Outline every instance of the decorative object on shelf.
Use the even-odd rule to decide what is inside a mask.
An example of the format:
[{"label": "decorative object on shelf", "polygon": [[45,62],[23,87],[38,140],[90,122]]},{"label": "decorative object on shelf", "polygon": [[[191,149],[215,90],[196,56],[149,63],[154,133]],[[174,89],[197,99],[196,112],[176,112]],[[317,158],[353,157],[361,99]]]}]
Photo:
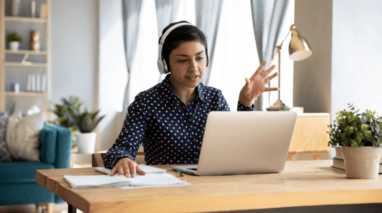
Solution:
[{"label": "decorative object on shelf", "polygon": [[281,88],[280,84],[281,74],[281,67],[280,69],[281,63],[281,54],[280,52],[283,44],[291,31],[291,39],[289,45],[289,58],[294,61],[298,61],[303,60],[311,56],[312,52],[309,46],[309,45],[304,38],[300,36],[299,32],[296,30],[296,26],[293,24],[290,28],[289,32],[280,45],[276,47],[277,49],[276,53],[273,55],[271,60],[272,62],[277,53],[278,55],[278,83],[279,87],[278,94],[278,100],[274,103],[275,104],[266,110],[270,111],[278,111],[282,106],[283,108],[282,109],[288,108],[290,107],[286,107],[284,103],[280,100],[280,92]]},{"label": "decorative object on shelf", "polygon": [[99,110],[95,112],[89,112],[86,107],[84,111],[85,112],[81,112],[69,111],[67,114],[67,116],[72,123],[76,126],[79,131],[80,132],[76,134],[76,137],[78,148],[79,153],[94,153],[95,149],[96,137],[96,132],[93,132],[93,131],[99,123],[105,116],[97,117]]},{"label": "decorative object on shelf", "polygon": [[36,92],[41,92],[41,74],[36,74]]},{"label": "decorative object on shelf", "polygon": [[54,123],[60,126],[66,127],[67,128],[71,130],[73,139],[72,142],[72,148],[76,147],[76,142],[75,138],[76,134],[78,131],[77,127],[71,122],[67,116],[67,113],[74,112],[79,113],[81,105],[80,100],[79,98],[71,96],[68,100],[64,98],[62,98],[63,105],[55,104],[55,108],[54,110],[50,109],[47,111],[52,112],[57,116],[57,121],[51,121],[51,123]]},{"label": "decorative object on shelf", "polygon": [[30,37],[31,41],[30,50],[37,51],[41,50],[40,49],[40,35],[39,31],[33,30],[30,33]]},{"label": "decorative object on shelf", "polygon": [[40,18],[45,19],[47,16],[47,4],[46,3],[42,3],[41,5],[40,14]]},{"label": "decorative object on shelf", "polygon": [[15,84],[14,82],[14,91],[15,93],[19,93],[20,91],[20,85],[17,81]]},{"label": "decorative object on shelf", "polygon": [[9,42],[10,48],[13,51],[18,51],[19,49],[19,43],[22,42],[22,38],[19,34],[15,33],[14,33],[7,35],[7,41]]},{"label": "decorative object on shelf", "polygon": [[36,74],[29,74],[28,77],[27,91],[31,92],[35,92],[37,91],[36,88]]},{"label": "decorative object on shelf", "polygon": [[25,54],[24,58],[22,59],[21,64],[25,65],[29,65],[33,64],[33,62],[27,61],[27,60],[29,56],[29,54]]},{"label": "decorative object on shelf", "polygon": [[41,78],[41,92],[46,92],[46,85],[47,81],[46,83],[47,78],[46,74],[43,74]]},{"label": "decorative object on shelf", "polygon": [[34,0],[32,0],[31,5],[31,17],[34,18],[36,17],[36,1]]},{"label": "decorative object on shelf", "polygon": [[46,90],[46,78],[47,80],[46,74],[29,74],[28,77],[27,91],[32,92],[45,92]]},{"label": "decorative object on shelf", "polygon": [[20,0],[12,0],[12,16],[18,16],[18,14],[20,6]]},{"label": "decorative object on shelf", "polygon": [[363,113],[358,113],[352,104],[348,104],[350,109],[349,111],[345,110],[336,113],[337,115],[336,120],[330,125],[330,130],[329,134],[330,138],[328,145],[337,146],[342,146],[342,150],[347,178],[368,179],[377,179],[379,170],[380,161],[382,154],[382,117],[377,116],[375,111],[373,112],[369,110]]}]

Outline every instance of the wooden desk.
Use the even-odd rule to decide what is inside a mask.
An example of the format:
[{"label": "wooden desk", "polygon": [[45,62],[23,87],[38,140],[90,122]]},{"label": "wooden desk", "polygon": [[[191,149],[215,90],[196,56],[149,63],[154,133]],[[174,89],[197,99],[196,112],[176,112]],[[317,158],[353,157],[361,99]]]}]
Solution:
[{"label": "wooden desk", "polygon": [[178,187],[129,189],[107,188],[71,189],[64,179],[62,175],[92,175],[99,174],[92,168],[83,168],[44,170],[36,170],[36,182],[40,185],[57,194],[71,205],[85,212],[187,212],[220,211],[257,209],[308,206],[382,203],[382,175],[379,179],[369,180],[347,179],[344,171],[331,168],[332,160],[319,160],[317,161],[287,161],[284,171],[280,173],[264,174],[238,175],[214,176],[197,176],[187,175],[180,177],[178,173],[170,169],[169,165],[155,167],[166,169],[173,176],[191,183],[191,185]]}]

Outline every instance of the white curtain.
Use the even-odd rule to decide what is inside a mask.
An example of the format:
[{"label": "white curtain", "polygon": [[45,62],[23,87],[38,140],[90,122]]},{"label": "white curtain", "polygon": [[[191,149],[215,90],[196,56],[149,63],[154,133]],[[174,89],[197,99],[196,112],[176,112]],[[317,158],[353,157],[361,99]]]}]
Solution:
[{"label": "white curtain", "polygon": [[129,105],[132,100],[130,100],[132,96],[130,86],[131,88],[131,80],[134,73],[132,69],[135,55],[136,55],[136,50],[138,37],[139,27],[139,20],[142,2],[141,0],[122,0],[123,14],[123,23],[124,41],[126,62],[127,66],[128,78],[124,96],[123,109],[123,119],[125,118],[127,113],[127,109]]},{"label": "white curtain", "polygon": [[217,35],[219,27],[220,16],[222,10],[223,0],[195,0],[196,20],[196,26],[200,28],[205,35],[207,40],[208,48],[208,53],[209,61],[208,66],[205,71],[204,77],[203,77],[202,81],[204,85],[209,85],[210,74],[213,63],[214,53]]},{"label": "white curtain", "polygon": [[[156,13],[158,29],[158,40],[161,35],[164,28],[171,23],[176,22],[178,12],[179,8],[180,2],[179,0],[157,0],[155,1],[156,5]],[[164,79],[165,75],[160,74],[158,82],[159,83]]]},{"label": "white curtain", "polygon": [[[276,52],[277,41],[280,34],[280,29],[283,23],[286,12],[289,2],[289,0],[251,0],[252,17],[255,35],[256,44],[260,63],[267,59],[268,63],[264,71],[270,66],[270,62],[272,55]],[[270,93],[264,93],[258,97],[255,104],[255,110],[263,110],[271,106],[270,99]],[[269,82],[268,86],[271,86],[273,82]]]}]

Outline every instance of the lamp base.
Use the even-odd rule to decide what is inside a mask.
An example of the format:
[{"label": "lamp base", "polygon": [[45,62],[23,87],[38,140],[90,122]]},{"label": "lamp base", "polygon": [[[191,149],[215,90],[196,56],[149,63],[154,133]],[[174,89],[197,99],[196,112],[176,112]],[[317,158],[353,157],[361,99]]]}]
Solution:
[{"label": "lamp base", "polygon": [[269,111],[279,111],[280,107],[285,107],[285,105],[279,98],[274,104],[274,105],[269,108],[266,108],[268,112]]}]

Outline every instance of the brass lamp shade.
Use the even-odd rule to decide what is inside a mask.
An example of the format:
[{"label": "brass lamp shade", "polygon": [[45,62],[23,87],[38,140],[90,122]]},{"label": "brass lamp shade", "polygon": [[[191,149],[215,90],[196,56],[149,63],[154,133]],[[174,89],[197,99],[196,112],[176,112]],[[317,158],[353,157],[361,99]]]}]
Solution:
[{"label": "brass lamp shade", "polygon": [[289,55],[291,60],[296,61],[304,60],[312,55],[312,52],[309,46],[309,45],[304,38],[300,36],[297,30],[293,29],[291,34],[291,40],[289,46]]}]

